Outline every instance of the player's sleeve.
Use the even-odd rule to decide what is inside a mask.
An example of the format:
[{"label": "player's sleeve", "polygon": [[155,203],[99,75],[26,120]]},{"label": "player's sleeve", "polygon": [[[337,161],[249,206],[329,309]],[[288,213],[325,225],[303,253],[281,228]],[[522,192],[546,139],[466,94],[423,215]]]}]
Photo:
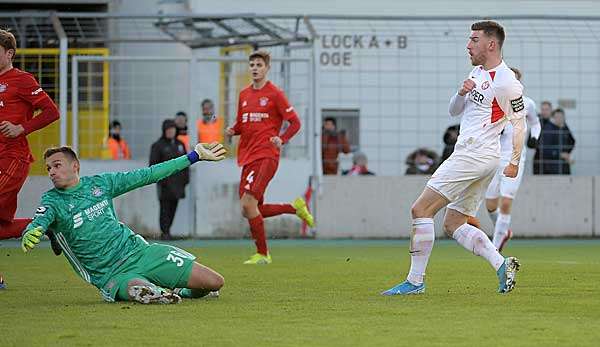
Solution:
[{"label": "player's sleeve", "polygon": [[520,82],[515,77],[506,81],[496,88],[495,94],[499,105],[506,117],[511,123],[513,127],[513,136],[512,140],[513,148],[512,155],[510,163],[514,165],[518,165],[520,160],[523,149],[526,126],[525,122],[526,110],[525,103],[523,97],[523,88]]},{"label": "player's sleeve", "polygon": [[289,102],[283,91],[279,90],[277,95],[276,102],[276,106],[279,113],[283,119],[289,122],[289,125],[284,133],[280,137],[285,145],[301,128],[301,123],[299,118],[293,106]]},{"label": "player's sleeve", "polygon": [[149,167],[126,172],[107,173],[100,175],[107,183],[112,196],[112,197],[116,197],[130,191],[143,186],[155,183],[180,171],[190,166],[191,162],[187,155],[184,155],[177,158],[172,159]]},{"label": "player's sleeve", "polygon": [[51,225],[55,223],[56,218],[57,214],[56,207],[51,198],[44,194],[41,199],[40,205],[37,208],[32,221],[26,228],[23,233],[27,230],[32,229],[36,227],[42,227],[45,234]]},{"label": "player's sleeve", "polygon": [[59,112],[55,103],[41,87],[31,74],[23,74],[19,82],[17,93],[19,98],[32,105],[34,110],[41,109],[41,113],[36,116],[29,119],[24,123],[22,125],[25,131],[25,136],[35,131],[45,127],[59,118]]},{"label": "player's sleeve", "polygon": [[529,126],[530,130],[531,137],[538,140],[541,132],[541,125],[537,113],[536,107],[534,101],[529,101],[531,102],[527,102],[526,118],[528,126]]},{"label": "player's sleeve", "polygon": [[461,115],[464,109],[468,95],[468,93],[464,96],[459,95],[458,92],[451,97],[449,105],[449,113],[452,117]]}]

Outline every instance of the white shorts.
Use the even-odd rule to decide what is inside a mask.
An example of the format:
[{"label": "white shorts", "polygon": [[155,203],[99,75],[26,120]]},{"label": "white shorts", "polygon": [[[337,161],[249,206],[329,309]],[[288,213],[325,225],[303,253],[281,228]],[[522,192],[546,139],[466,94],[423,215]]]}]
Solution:
[{"label": "white shorts", "polygon": [[447,207],[469,216],[475,216],[483,199],[483,194],[488,186],[494,175],[498,166],[499,158],[494,155],[477,155],[455,150],[451,156],[436,170],[427,184],[427,186],[440,194],[450,201]]},{"label": "white shorts", "polygon": [[487,189],[485,196],[486,199],[495,199],[500,197],[505,197],[514,199],[521,183],[525,171],[524,164],[525,160],[521,159],[517,177],[513,178],[506,177],[503,172],[508,162],[504,161],[501,161],[490,184]]}]

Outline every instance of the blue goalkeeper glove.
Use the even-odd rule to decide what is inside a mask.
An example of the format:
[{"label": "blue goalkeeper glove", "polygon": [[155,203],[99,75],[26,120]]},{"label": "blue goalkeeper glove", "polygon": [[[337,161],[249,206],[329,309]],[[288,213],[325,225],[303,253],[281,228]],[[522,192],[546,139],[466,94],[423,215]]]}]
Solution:
[{"label": "blue goalkeeper glove", "polygon": [[22,250],[26,253],[34,248],[39,243],[41,238],[44,234],[44,229],[40,226],[28,230],[22,235],[22,240],[21,247],[22,245]]}]

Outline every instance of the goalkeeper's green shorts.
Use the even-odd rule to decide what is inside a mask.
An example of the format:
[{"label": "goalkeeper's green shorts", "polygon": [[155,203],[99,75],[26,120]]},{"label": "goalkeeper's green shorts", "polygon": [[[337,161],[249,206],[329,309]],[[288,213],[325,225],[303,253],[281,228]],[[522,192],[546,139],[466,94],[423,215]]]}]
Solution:
[{"label": "goalkeeper's green shorts", "polygon": [[195,256],[179,248],[168,245],[155,243],[150,245],[143,250],[135,254],[130,258],[121,266],[116,274],[110,278],[101,290],[103,298],[107,301],[128,300],[127,288],[130,281],[136,279],[145,280],[163,288],[185,288],[187,284],[192,271],[193,265],[196,258]]}]

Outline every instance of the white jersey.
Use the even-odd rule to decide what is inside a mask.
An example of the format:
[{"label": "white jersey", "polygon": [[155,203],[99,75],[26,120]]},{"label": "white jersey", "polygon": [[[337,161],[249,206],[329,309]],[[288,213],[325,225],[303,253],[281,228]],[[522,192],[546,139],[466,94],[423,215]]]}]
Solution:
[{"label": "white jersey", "polygon": [[522,96],[523,88],[521,84],[516,78],[514,73],[503,61],[495,68],[487,71],[481,66],[476,66],[467,77],[475,82],[476,86],[471,92],[464,96],[455,94],[450,101],[449,111],[452,116],[462,115],[460,127],[460,133],[456,145],[456,150],[465,149],[469,152],[475,152],[495,155],[499,158],[500,152],[499,135],[505,127],[507,120],[520,118],[525,116],[525,106]]},{"label": "white jersey", "polygon": [[[531,98],[524,96],[523,98],[525,106],[526,116],[526,126],[531,129],[531,136],[537,139],[539,138],[541,128],[538,117],[535,103]],[[509,121],[500,136],[501,157],[501,161],[505,163],[510,161],[512,156],[512,149],[513,126]],[[524,148],[521,155],[521,163],[525,162],[526,152]],[[524,133],[526,143],[527,132]]]}]

